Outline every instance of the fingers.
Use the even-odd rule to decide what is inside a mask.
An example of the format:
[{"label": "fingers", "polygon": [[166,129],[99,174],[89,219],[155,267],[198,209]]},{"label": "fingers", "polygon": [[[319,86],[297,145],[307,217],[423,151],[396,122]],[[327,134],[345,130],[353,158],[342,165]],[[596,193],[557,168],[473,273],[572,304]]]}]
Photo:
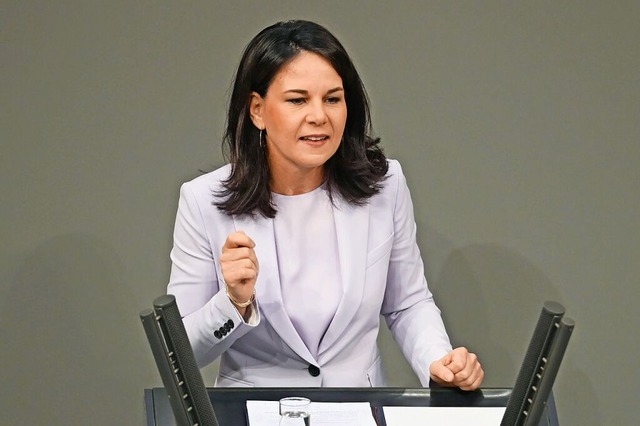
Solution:
[{"label": "fingers", "polygon": [[255,244],[243,231],[233,233],[228,236],[222,248],[222,252],[220,259],[223,277],[227,285],[227,290],[234,300],[242,301],[249,300],[254,291],[256,281],[259,271],[259,265],[257,257],[254,250]]},{"label": "fingers", "polygon": [[446,367],[454,374],[458,373],[464,369],[466,362],[466,349],[462,347],[453,350],[442,359]]},{"label": "fingers", "polygon": [[228,236],[223,247],[223,253],[225,249],[231,249],[241,247],[255,248],[255,244],[251,238],[246,235],[243,231],[238,231],[233,233]]},{"label": "fingers", "polygon": [[442,360],[439,360],[432,363],[430,367],[430,375],[437,383],[442,384],[448,384],[452,383],[454,379],[454,375],[444,364]]},{"label": "fingers", "polygon": [[258,273],[258,269],[255,263],[258,261],[245,258],[241,258],[233,261],[227,260],[221,260],[224,279],[228,286],[234,286],[240,284],[245,284],[249,281],[256,280]]},{"label": "fingers", "polygon": [[[464,390],[474,390],[481,386],[484,376],[484,372],[476,354],[469,352],[465,347],[459,347],[452,351],[440,360],[434,362],[430,368],[430,372],[436,381],[442,384],[448,384],[459,387]],[[448,371],[447,374],[442,368]]]},{"label": "fingers", "polygon": [[[466,391],[470,391],[478,389],[481,385],[484,378],[484,372],[480,366],[478,371],[472,376],[467,380],[463,382],[458,385],[461,389]],[[472,379],[475,378],[475,380]]]},{"label": "fingers", "polygon": [[[231,266],[232,269],[241,268],[251,268],[255,269],[257,274],[258,265],[258,261],[254,251],[255,244],[251,238],[246,235],[242,230],[229,235],[226,240],[223,246],[220,261],[226,263]],[[244,260],[249,260],[253,264],[247,264]],[[250,278],[250,276],[246,276],[245,278]]]},{"label": "fingers", "polygon": [[257,273],[259,264],[253,248],[246,247],[228,248],[223,247],[222,253],[220,259],[221,263],[226,263],[236,268],[240,268],[242,267],[255,269]]},{"label": "fingers", "polygon": [[[257,271],[258,265],[258,261],[254,250],[255,244],[251,238],[246,235],[242,230],[229,235],[226,240],[223,246],[220,261],[231,264],[238,262],[239,264],[233,266],[240,267],[254,267]],[[247,264],[244,260],[249,260],[252,264]]]},{"label": "fingers", "polygon": [[471,353],[470,352],[464,369],[457,373],[455,375],[454,381],[455,385],[464,390],[474,390],[481,386],[484,376],[484,372],[480,363],[475,354]]}]

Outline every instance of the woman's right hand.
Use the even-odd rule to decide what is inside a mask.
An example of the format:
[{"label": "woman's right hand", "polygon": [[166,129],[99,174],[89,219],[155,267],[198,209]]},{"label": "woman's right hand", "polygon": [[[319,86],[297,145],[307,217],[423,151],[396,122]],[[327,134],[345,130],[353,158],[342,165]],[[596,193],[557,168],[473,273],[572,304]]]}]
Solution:
[{"label": "woman's right hand", "polygon": [[[227,292],[233,302],[242,303],[250,300],[254,294],[256,281],[259,271],[259,264],[254,250],[255,244],[243,231],[239,231],[233,233],[228,236],[222,249],[222,253],[220,259],[223,276],[227,286]],[[240,308],[234,303],[244,318],[247,308]]]}]

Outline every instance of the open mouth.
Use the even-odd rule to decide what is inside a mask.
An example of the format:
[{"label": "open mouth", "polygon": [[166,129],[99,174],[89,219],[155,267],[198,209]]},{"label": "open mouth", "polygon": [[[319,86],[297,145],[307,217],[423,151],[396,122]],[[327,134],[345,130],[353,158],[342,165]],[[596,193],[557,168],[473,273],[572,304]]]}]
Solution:
[{"label": "open mouth", "polygon": [[300,140],[314,142],[319,142],[324,141],[329,139],[329,137],[325,135],[326,136],[304,136],[300,138]]}]

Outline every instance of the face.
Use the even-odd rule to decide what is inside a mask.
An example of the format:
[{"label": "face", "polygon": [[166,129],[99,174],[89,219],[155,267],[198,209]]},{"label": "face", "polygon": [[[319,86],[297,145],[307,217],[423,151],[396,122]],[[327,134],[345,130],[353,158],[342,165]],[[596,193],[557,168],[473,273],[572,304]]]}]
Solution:
[{"label": "face", "polygon": [[340,145],[346,122],[347,110],[342,79],[329,62],[317,54],[306,52],[301,52],[278,72],[263,98],[257,93],[252,94],[250,110],[253,122],[258,128],[266,131],[266,141],[270,168],[274,186],[280,183],[307,181],[313,188],[322,182],[325,162],[334,155]]}]

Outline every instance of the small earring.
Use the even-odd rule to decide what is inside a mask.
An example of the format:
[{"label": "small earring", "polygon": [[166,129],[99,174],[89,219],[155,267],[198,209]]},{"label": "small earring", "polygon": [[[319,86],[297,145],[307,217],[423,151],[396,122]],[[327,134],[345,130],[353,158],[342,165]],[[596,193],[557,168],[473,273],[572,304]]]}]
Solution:
[{"label": "small earring", "polygon": [[264,148],[264,141],[262,137],[263,131],[263,129],[260,129],[259,134],[259,146],[262,148]]}]

